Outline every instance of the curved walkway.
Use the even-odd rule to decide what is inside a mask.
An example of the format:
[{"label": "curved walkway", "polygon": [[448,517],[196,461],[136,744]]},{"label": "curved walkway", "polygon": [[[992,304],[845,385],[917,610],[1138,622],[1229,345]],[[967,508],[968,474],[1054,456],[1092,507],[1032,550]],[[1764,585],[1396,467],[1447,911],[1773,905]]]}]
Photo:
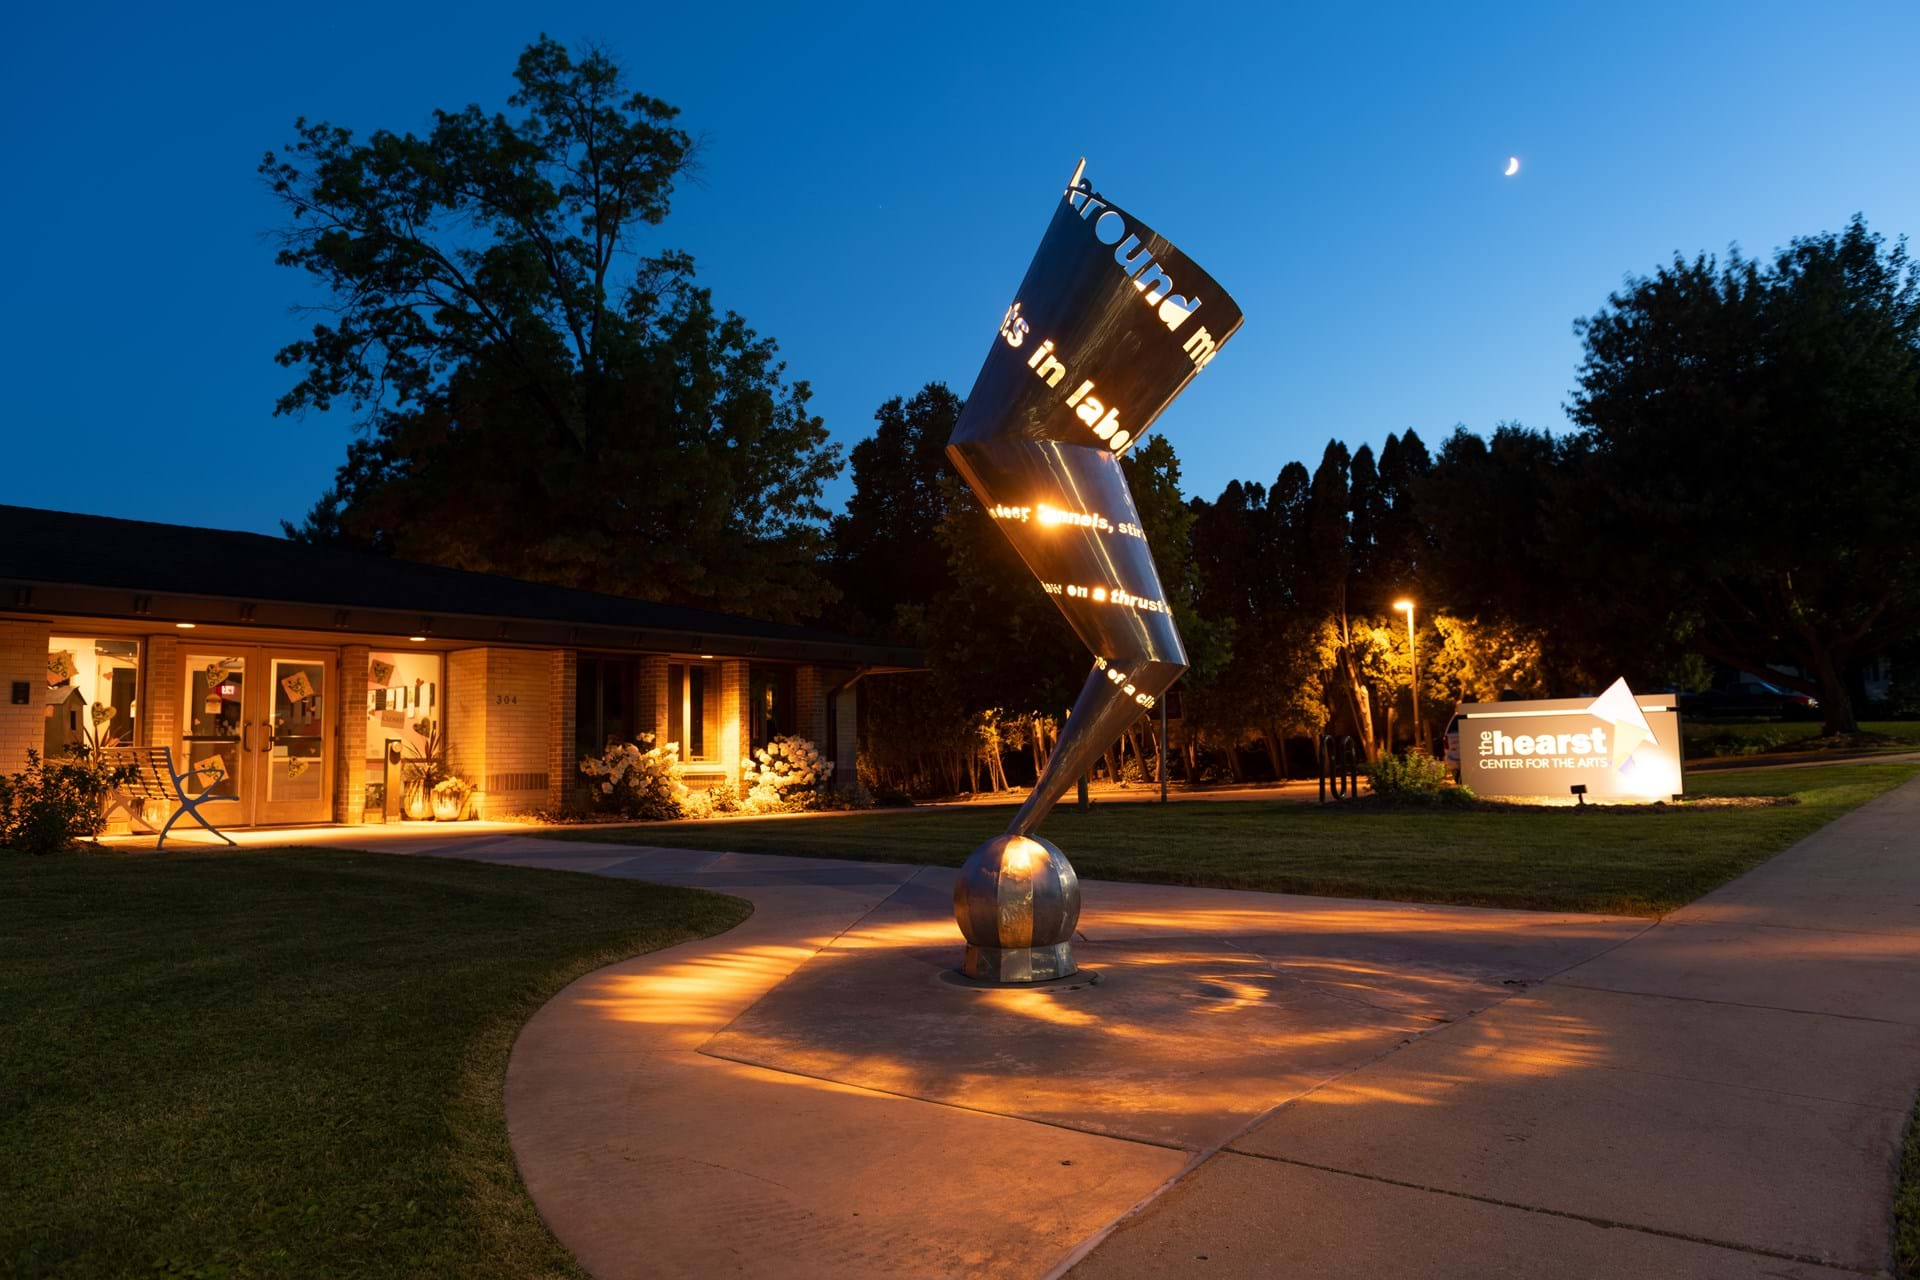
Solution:
[{"label": "curved walkway", "polygon": [[1920,781],[1843,818],[1767,864],[1662,922],[1087,882],[1081,958],[1096,979],[1031,990],[980,991],[951,981],[950,870],[487,837],[431,852],[702,886],[751,898],[757,913],[733,933],[611,966],[572,984],[528,1023],[515,1048],[506,1085],[510,1136],[529,1190],[559,1237],[595,1275],[940,1276],[1358,1275],[1815,1276],[1872,1274],[1884,1264],[1895,1151],[1920,1064]]}]

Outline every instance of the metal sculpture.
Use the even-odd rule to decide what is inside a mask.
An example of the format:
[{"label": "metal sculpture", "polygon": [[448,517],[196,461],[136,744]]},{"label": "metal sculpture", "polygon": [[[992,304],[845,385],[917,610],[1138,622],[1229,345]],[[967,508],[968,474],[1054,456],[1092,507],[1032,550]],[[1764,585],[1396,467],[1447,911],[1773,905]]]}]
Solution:
[{"label": "metal sculpture", "polygon": [[1240,326],[1242,313],[1221,287],[1165,239],[1091,188],[1082,160],[1066,190],[965,404],[946,452],[1096,660],[1037,784],[1004,833],[972,851],[955,885],[955,916],[968,945],[963,970],[971,978],[1002,982],[1042,982],[1075,972],[1071,941],[1081,905],[1077,877],[1063,853],[1033,833],[1067,788],[1186,670],[1187,660],[1119,460]]}]

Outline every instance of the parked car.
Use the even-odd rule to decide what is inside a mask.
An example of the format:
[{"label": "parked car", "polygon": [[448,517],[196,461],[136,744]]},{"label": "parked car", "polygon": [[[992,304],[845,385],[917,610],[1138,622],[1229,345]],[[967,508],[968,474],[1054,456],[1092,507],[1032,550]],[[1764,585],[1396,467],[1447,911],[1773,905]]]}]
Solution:
[{"label": "parked car", "polygon": [[1787,718],[1806,716],[1816,713],[1820,705],[1818,699],[1806,694],[1784,690],[1773,684],[1755,679],[1746,679],[1733,684],[1697,693],[1682,693],[1679,700],[1682,713],[1694,716],[1776,716]]}]

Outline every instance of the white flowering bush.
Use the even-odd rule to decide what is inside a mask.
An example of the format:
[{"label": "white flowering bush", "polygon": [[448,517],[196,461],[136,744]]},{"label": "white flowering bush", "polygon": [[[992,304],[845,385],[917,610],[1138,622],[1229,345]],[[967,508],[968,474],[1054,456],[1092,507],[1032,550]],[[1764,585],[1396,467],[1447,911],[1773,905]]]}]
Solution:
[{"label": "white flowering bush", "polygon": [[592,780],[589,796],[594,808],[632,818],[658,820],[682,817],[689,791],[679,778],[679,743],[654,746],[654,735],[642,734],[639,742],[611,743],[602,754],[582,760],[578,768]]},{"label": "white flowering bush", "polygon": [[748,789],[744,807],[752,813],[772,813],[817,807],[826,792],[834,767],[814,743],[798,736],[776,737],[764,748],[758,750],[742,764],[743,783]]}]

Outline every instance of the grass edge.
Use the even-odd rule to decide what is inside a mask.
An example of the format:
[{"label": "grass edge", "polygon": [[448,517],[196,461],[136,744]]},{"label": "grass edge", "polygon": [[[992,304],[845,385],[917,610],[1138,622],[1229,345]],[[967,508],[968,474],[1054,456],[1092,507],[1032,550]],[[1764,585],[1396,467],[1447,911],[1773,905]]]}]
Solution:
[{"label": "grass edge", "polygon": [[1917,1096],[1906,1126],[1898,1167],[1891,1223],[1891,1249],[1894,1275],[1899,1280],[1920,1280],[1920,1095]]}]

